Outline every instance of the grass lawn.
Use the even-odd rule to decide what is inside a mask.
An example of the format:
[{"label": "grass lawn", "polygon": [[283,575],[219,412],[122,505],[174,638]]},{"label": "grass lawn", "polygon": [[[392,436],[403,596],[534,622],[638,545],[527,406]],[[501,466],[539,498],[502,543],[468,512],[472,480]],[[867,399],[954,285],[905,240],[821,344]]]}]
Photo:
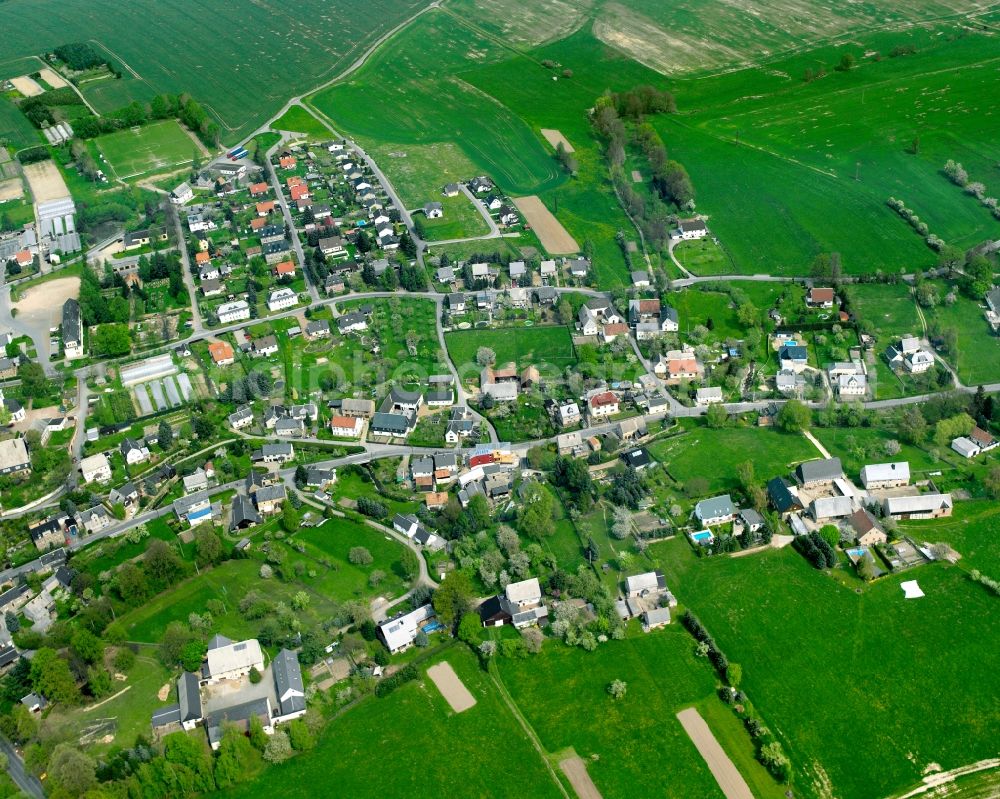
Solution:
[{"label": "grass lawn", "polygon": [[[243,799],[277,792],[290,799],[312,799],[320,785],[336,786],[336,793],[357,798],[408,797],[434,799],[443,795],[482,797],[503,795],[557,799],[563,795],[555,785],[544,764],[473,655],[461,645],[455,645],[444,656],[476,699],[476,706],[455,715],[432,682],[426,678],[426,668],[439,658],[419,664],[421,678],[396,690],[384,699],[369,697],[328,724],[315,749],[269,769],[254,781],[218,794],[225,799]],[[508,766],[498,769],[495,758],[500,743]],[[391,757],[391,767],[387,767],[386,757]]]},{"label": "grass lawn", "polygon": [[995,533],[1000,526],[1000,504],[988,501],[958,502],[951,518],[938,520],[905,522],[900,524],[900,531],[919,541],[946,542],[961,554],[960,567],[970,569],[977,568],[988,576],[999,579],[1000,571],[1000,537]]},{"label": "grass lawn", "polygon": [[870,322],[874,326],[881,350],[894,340],[906,335],[921,335],[922,329],[910,288],[907,284],[860,284],[848,286],[847,291],[851,298],[853,310],[859,320]]},{"label": "grass lawn", "polygon": [[135,131],[128,129],[104,135],[95,140],[96,145],[107,160],[117,177],[126,179],[170,168],[191,162],[197,149],[194,143],[175,120],[165,120],[145,125]]},{"label": "grass lawn", "polygon": [[85,730],[88,725],[102,719],[115,719],[114,741],[107,743],[95,741],[86,749],[92,755],[108,751],[112,746],[131,746],[138,735],[148,735],[151,712],[167,703],[159,700],[157,694],[161,687],[175,675],[159,663],[153,647],[144,647],[139,651],[134,665],[127,675],[128,679],[124,682],[113,681],[110,697],[125,689],[121,695],[97,705],[97,700],[84,707],[68,709],[58,704],[47,717],[44,725],[50,729],[58,729],[67,724],[80,731]]},{"label": "grass lawn", "polygon": [[[991,644],[1000,637],[1000,623],[992,609],[996,598],[966,578],[959,568],[936,563],[865,586],[850,576],[846,585],[814,569],[791,548],[744,557],[697,559],[684,541],[674,540],[651,547],[679,601],[696,612],[729,658],[744,665],[743,686],[769,727],[782,738],[794,768],[796,795],[857,799],[889,795],[917,783],[929,763],[949,769],[995,755],[995,730],[1000,722],[1000,691],[997,684],[1000,650]],[[899,582],[916,578],[927,596],[915,602],[904,601]],[[944,712],[928,713],[929,696]]]},{"label": "grass lawn", "polygon": [[699,425],[677,436],[653,444],[649,449],[658,462],[664,465],[670,475],[682,484],[696,478],[703,478],[708,481],[708,494],[739,489],[736,466],[748,460],[753,462],[758,481],[789,473],[798,463],[821,456],[815,447],[801,435],[785,433],[771,428],[737,428],[713,429]]},{"label": "grass lawn", "polygon": [[481,214],[463,193],[453,197],[445,197],[433,194],[426,202],[436,201],[442,204],[444,213],[442,217],[434,219],[424,218],[422,213],[417,216],[423,227],[422,238],[429,241],[455,239],[487,234],[489,229]]},{"label": "grass lawn", "polygon": [[[604,797],[632,797],[642,795],[680,797],[722,797],[722,793],[675,716],[678,711],[712,695],[717,681],[706,662],[695,659],[691,637],[677,624],[663,630],[603,644],[590,654],[554,641],[547,642],[541,653],[524,660],[497,659],[496,663],[506,687],[539,736],[544,747],[552,753],[572,749],[587,762],[588,772]],[[607,687],[615,679],[623,679],[628,685],[627,695],[617,703],[608,697]]]},{"label": "grass lawn", "polygon": [[676,245],[673,252],[678,261],[688,270],[696,275],[722,275],[735,273],[735,266],[725,250],[710,237],[699,240],[681,241]]},{"label": "grass lawn", "polygon": [[520,369],[532,364],[540,369],[546,365],[560,371],[577,362],[570,332],[564,325],[543,327],[520,327],[455,331],[446,333],[446,343],[451,359],[462,375],[478,372],[476,356],[479,347],[488,347],[495,352],[498,366],[514,361]]},{"label": "grass lawn", "polygon": [[322,139],[329,139],[332,135],[325,125],[318,120],[302,106],[294,106],[271,124],[272,129],[282,131],[288,131],[306,134],[309,138]]},{"label": "grass lawn", "polygon": [[159,643],[168,624],[173,621],[186,621],[191,612],[203,613],[209,599],[218,599],[225,602],[227,613],[214,619],[218,630],[235,639],[255,636],[259,624],[246,619],[239,613],[238,604],[245,594],[252,589],[261,591],[272,601],[289,601],[295,592],[304,588],[311,596],[311,605],[303,614],[319,619],[328,605],[328,599],[311,588],[308,584],[287,583],[274,579],[265,582],[259,576],[260,563],[255,560],[233,560],[184,581],[170,591],[161,594],[119,619],[129,640],[146,643]]},{"label": "grass lawn", "polygon": [[[929,323],[935,317],[943,328],[954,328],[958,335],[957,371],[963,383],[970,385],[1000,381],[1000,336],[992,335],[984,317],[984,305],[959,293],[955,303],[949,306],[942,303],[927,314]],[[956,358],[949,355],[948,360],[956,367]],[[947,288],[942,288],[942,295],[947,293]]]},{"label": "grass lawn", "polygon": [[942,459],[935,459],[927,450],[900,442],[902,448],[899,453],[893,456],[886,454],[884,447],[886,441],[893,440],[900,441],[891,426],[881,425],[876,427],[856,428],[812,428],[813,433],[835,457],[839,457],[849,478],[856,481],[860,480],[860,470],[867,464],[908,460],[913,479],[923,479],[926,472],[951,469],[960,459],[952,458],[951,454],[943,453]]}]

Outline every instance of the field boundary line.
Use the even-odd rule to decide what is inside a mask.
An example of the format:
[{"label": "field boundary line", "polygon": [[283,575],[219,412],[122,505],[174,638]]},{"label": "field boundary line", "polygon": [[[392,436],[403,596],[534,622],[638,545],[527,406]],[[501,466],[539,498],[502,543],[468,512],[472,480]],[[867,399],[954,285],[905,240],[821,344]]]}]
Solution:
[{"label": "field boundary line", "polygon": [[111,696],[95,704],[83,709],[83,712],[87,712],[96,709],[109,702],[117,698],[130,690],[133,686],[129,685]]},{"label": "field boundary line", "polygon": [[531,725],[523,715],[510,695],[498,673],[496,666],[491,662],[487,669],[491,679],[504,702],[524,730],[532,744],[540,756],[554,781],[565,799],[571,799],[565,787],[558,777],[550,761],[550,757],[538,738],[537,734]]},{"label": "field boundary line", "polygon": [[904,794],[898,795],[894,799],[910,799],[936,789],[946,784],[954,782],[957,778],[992,769],[1000,768],[1000,758],[992,758],[963,766],[944,772],[940,772],[924,777],[922,785]]}]

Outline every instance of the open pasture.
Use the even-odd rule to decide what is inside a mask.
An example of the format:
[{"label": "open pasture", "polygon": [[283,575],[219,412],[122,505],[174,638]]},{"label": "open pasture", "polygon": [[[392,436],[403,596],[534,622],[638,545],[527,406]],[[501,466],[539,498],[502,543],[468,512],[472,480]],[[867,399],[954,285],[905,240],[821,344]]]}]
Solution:
[{"label": "open pasture", "polygon": [[[961,162],[990,187],[996,155],[987,145],[1000,135],[1000,122],[984,103],[1000,89],[994,39],[987,34],[957,38],[924,34],[916,55],[879,61],[862,59],[862,47],[817,50],[812,61],[800,56],[767,69],[751,68],[734,74],[675,84],[681,115],[653,120],[671,152],[689,170],[698,195],[699,209],[709,214],[709,226],[731,252],[740,272],[804,273],[818,252],[840,252],[846,273],[926,267],[936,262],[935,254],[885,203],[891,195],[903,200],[946,242],[965,248],[997,233],[997,223],[986,210],[938,172],[949,157]],[[851,52],[860,59],[858,67],[847,72],[832,71],[840,52]],[[825,64],[829,74],[808,84],[802,78],[803,70]]]},{"label": "open pasture", "polygon": [[95,144],[120,179],[127,179],[159,171],[163,171],[192,161],[197,148],[194,142],[175,120],[163,120],[135,129],[122,130],[99,137]]},{"label": "open pasture", "polygon": [[303,134],[311,138],[321,140],[327,140],[331,138],[331,132],[307,110],[301,106],[292,106],[287,112],[273,122],[271,126],[273,130],[286,131]]},{"label": "open pasture", "polygon": [[[292,799],[309,799],[327,790],[316,786],[330,786],[335,793],[360,799],[381,799],[388,796],[428,799],[445,795],[480,797],[503,795],[558,799],[563,796],[545,765],[471,653],[460,645],[447,650],[446,659],[476,700],[476,706],[455,714],[422,670],[420,679],[404,685],[385,698],[368,697],[331,721],[321,733],[316,748],[263,772],[257,779],[218,794],[225,799],[248,799],[273,792]],[[499,769],[494,759],[500,741],[511,766]],[[391,767],[387,767],[386,758],[391,753]]]},{"label": "open pasture", "polygon": [[476,354],[479,347],[488,347],[495,352],[498,366],[514,361],[520,369],[531,364],[540,368],[542,364],[561,370],[576,363],[576,358],[570,332],[565,326],[523,327],[455,331],[447,332],[445,338],[451,359],[461,374],[477,370]]},{"label": "open pasture", "polygon": [[650,450],[656,460],[663,464],[671,476],[683,485],[700,478],[707,481],[706,493],[710,494],[738,490],[737,466],[747,461],[753,462],[758,480],[766,480],[775,476],[789,474],[797,463],[820,456],[815,447],[802,436],[767,428],[713,429],[699,425],[677,436],[662,440],[652,445]]},{"label": "open pasture", "polygon": [[[745,663],[742,685],[769,727],[781,737],[793,765],[796,796],[834,796],[855,799],[892,795],[917,782],[931,762],[947,770],[996,755],[994,731],[1000,723],[999,651],[992,645],[1000,635],[1000,623],[992,609],[996,598],[967,578],[958,567],[934,563],[866,586],[850,577],[848,586],[816,570],[790,548],[737,558],[696,559],[686,542],[678,539],[652,546],[674,594],[699,616],[731,662]],[[898,583],[915,578],[927,596],[919,600],[905,601]]]},{"label": "open pasture", "polygon": [[[125,4],[111,0],[73,0],[60,4],[58,15],[45,0],[28,0],[3,6],[4,54],[9,58],[38,54],[73,40],[67,30],[94,41],[121,65],[126,79],[95,83],[88,96],[108,94],[110,102],[98,102],[99,111],[110,111],[135,99],[143,100],[156,93],[189,93],[220,121],[222,140],[229,145],[245,137],[280,109],[290,96],[309,90],[338,75],[380,36],[416,11],[422,5],[414,0],[371,0],[360,14],[316,0],[305,0],[291,8],[282,8],[278,26],[273,5],[240,0],[228,4],[215,14],[181,3],[161,3],[145,0]],[[119,95],[115,84],[132,84]]]},{"label": "open pasture", "polygon": [[[705,662],[695,659],[691,637],[677,623],[650,634],[636,633],[622,641],[610,641],[589,654],[556,641],[547,642],[540,653],[524,660],[497,659],[498,670],[508,691],[538,735],[543,746],[550,752],[573,751],[587,763],[587,772],[604,799],[649,795],[677,797],[723,797],[720,789],[675,715],[681,709],[706,700],[714,703],[715,678]],[[781,796],[773,782],[759,768],[745,769],[759,797]],[[726,739],[731,746],[750,750],[750,739],[744,732],[740,739],[736,718],[729,711],[726,721],[737,728],[737,735]],[[628,683],[625,698],[615,702],[608,697],[607,687],[616,678]],[[630,729],[633,735],[621,735],[623,729]]]}]

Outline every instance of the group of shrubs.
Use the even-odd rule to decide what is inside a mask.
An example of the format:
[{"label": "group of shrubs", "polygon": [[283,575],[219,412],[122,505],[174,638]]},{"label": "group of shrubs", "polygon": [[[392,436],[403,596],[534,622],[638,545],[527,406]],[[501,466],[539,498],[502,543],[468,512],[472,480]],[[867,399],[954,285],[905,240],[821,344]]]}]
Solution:
[{"label": "group of shrubs", "polygon": [[728,672],[731,667],[726,656],[718,647],[715,641],[700,621],[691,611],[687,609],[681,619],[683,625],[699,643],[707,647],[707,657],[722,678],[730,682]]},{"label": "group of shrubs", "polygon": [[836,552],[828,541],[815,530],[806,535],[796,536],[791,545],[801,554],[817,569],[831,568],[837,564]]},{"label": "group of shrubs", "polygon": [[893,197],[889,197],[886,204],[900,215],[899,216],[906,220],[917,233],[925,237],[925,241],[928,246],[936,251],[940,251],[945,246],[945,242],[937,236],[929,233],[928,225],[920,219],[912,209],[907,208],[903,202]]},{"label": "group of shrubs", "polygon": [[969,194],[975,197],[985,207],[991,212],[996,219],[1000,220],[1000,202],[997,198],[988,196],[986,187],[983,183],[976,181],[970,181],[968,173],[961,164],[950,159],[945,164],[942,171],[952,182],[961,187]]},{"label": "group of shrubs", "polygon": [[375,695],[379,697],[387,696],[399,687],[408,682],[416,680],[419,676],[419,672],[416,665],[410,663],[393,674],[379,681],[375,688]]}]

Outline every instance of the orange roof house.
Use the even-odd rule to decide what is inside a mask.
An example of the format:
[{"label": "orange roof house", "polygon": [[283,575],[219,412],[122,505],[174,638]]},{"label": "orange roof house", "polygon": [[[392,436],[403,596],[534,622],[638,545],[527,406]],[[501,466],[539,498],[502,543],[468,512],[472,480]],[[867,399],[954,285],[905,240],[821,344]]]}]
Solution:
[{"label": "orange roof house", "polygon": [[269,187],[266,182],[261,182],[250,185],[249,189],[250,195],[254,197],[262,196],[268,192]]},{"label": "orange roof house", "polygon": [[286,186],[290,189],[296,186],[304,185],[304,181],[302,177],[298,176],[292,176],[286,179]]},{"label": "orange roof house", "polygon": [[279,277],[287,275],[294,275],[296,270],[293,262],[289,260],[280,263],[276,265],[274,270],[276,275]]},{"label": "orange roof house", "polygon": [[209,252],[205,251],[200,251],[196,253],[195,258],[196,264],[200,265],[208,263],[210,260]]},{"label": "orange roof house", "polygon": [[296,158],[292,156],[284,156],[279,159],[279,164],[282,169],[294,169],[297,163]]},{"label": "orange roof house", "polygon": [[290,195],[292,200],[298,200],[309,197],[309,190],[307,186],[303,185],[295,186],[290,189]]},{"label": "orange roof house", "polygon": [[214,362],[218,365],[220,365],[234,362],[234,351],[231,345],[226,342],[214,342],[209,344],[209,352]]},{"label": "orange roof house", "polygon": [[255,231],[259,230],[268,224],[267,218],[263,217],[258,217],[251,220],[250,225],[251,230]]},{"label": "orange roof house", "polygon": [[260,202],[256,204],[256,212],[258,216],[266,216],[272,212],[275,207],[275,203],[272,199],[268,201]]}]

